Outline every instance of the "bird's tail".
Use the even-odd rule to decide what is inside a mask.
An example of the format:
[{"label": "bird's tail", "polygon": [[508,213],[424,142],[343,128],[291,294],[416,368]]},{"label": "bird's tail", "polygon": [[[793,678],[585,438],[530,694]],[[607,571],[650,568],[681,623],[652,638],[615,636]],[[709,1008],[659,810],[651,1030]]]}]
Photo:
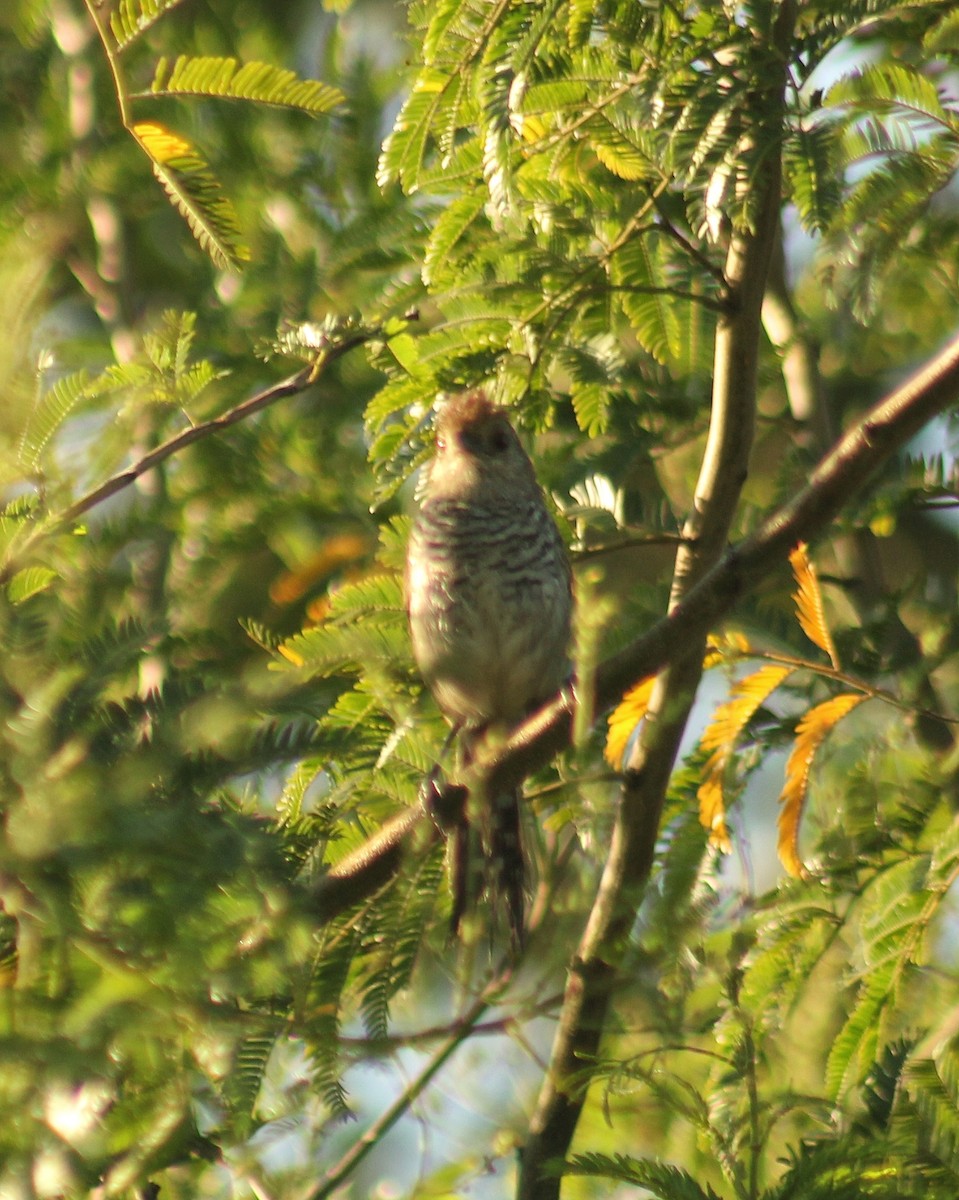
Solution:
[{"label": "bird's tail", "polygon": [[487,882],[488,889],[504,902],[511,939],[516,948],[522,948],[525,935],[525,906],[526,864],[523,850],[520,813],[520,793],[516,787],[490,797],[487,868],[491,877]]},{"label": "bird's tail", "polygon": [[462,920],[485,891],[492,912],[501,906],[505,911],[506,922],[514,949],[522,949],[525,936],[525,908],[526,864],[523,850],[518,789],[509,789],[490,798],[481,832],[464,815],[449,833],[449,846],[452,905],[450,926],[453,936],[457,933]]}]

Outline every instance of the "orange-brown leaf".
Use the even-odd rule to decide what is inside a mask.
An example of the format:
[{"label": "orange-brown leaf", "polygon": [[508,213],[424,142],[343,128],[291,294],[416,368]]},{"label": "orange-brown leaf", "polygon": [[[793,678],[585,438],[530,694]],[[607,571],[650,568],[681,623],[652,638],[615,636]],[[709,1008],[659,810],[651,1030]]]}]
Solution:
[{"label": "orange-brown leaf", "polygon": [[355,563],[369,553],[370,548],[368,539],[362,535],[354,533],[340,533],[327,538],[316,553],[305,562],[290,570],[283,572],[270,586],[270,599],[276,604],[285,606],[296,602],[317,583],[345,565]]},{"label": "orange-brown leaf", "polygon": [[793,667],[774,664],[767,664],[733,685],[731,698],[718,706],[703,735],[701,743],[704,749],[711,750],[725,746],[727,755],[733,748],[733,744],[754,714],[770,695],[793,671]]},{"label": "orange-brown leaf", "polygon": [[604,757],[613,769],[619,770],[622,766],[627,745],[631,736],[648,709],[656,676],[649,676],[627,691],[618,705],[608,719],[608,731]]},{"label": "orange-brown leaf", "polygon": [[718,706],[701,739],[701,748],[713,751],[704,769],[703,778],[697,793],[700,819],[703,826],[710,831],[710,842],[727,853],[730,848],[730,840],[726,826],[723,781],[727,765],[740,735],[757,710],[792,671],[792,667],[767,664],[735,684],[730,699]]},{"label": "orange-brown leaf", "polygon": [[781,862],[791,875],[801,878],[806,873],[798,849],[799,829],[808,789],[809,776],[814,758],[821,744],[837,723],[854,708],[869,697],[859,693],[836,696],[816,706],[801,719],[796,728],[796,738],[786,766],[786,780],[780,799],[778,851]]},{"label": "orange-brown leaf", "polygon": [[800,542],[790,554],[789,559],[798,588],[793,595],[801,628],[808,638],[828,655],[834,668],[839,669],[839,662],[834,643],[826,620],[818,578],[814,567],[808,556],[806,543]]}]

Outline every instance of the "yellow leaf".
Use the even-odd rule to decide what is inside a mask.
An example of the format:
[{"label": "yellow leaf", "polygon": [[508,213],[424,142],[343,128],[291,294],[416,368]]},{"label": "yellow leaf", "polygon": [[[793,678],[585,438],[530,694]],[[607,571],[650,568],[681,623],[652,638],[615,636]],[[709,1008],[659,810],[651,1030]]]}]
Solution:
[{"label": "yellow leaf", "polygon": [[896,530],[896,518],[894,514],[890,513],[885,513],[875,516],[869,523],[869,528],[871,533],[875,536],[881,538],[887,538],[892,536]]},{"label": "yellow leaf", "polygon": [[270,585],[269,596],[274,603],[285,606],[296,602],[317,583],[345,565],[355,563],[370,551],[368,539],[356,533],[339,533],[325,540],[315,554],[304,563],[291,570],[285,572]]},{"label": "yellow leaf", "polygon": [[194,155],[196,151],[190,142],[161,124],[153,122],[138,122],[133,125],[132,131],[150,157],[161,164],[190,155]]},{"label": "yellow leaf", "polygon": [[791,667],[768,664],[736,683],[729,700],[718,706],[701,739],[701,748],[713,751],[704,769],[703,778],[697,793],[701,823],[710,833],[710,842],[725,852],[731,848],[725,817],[723,781],[728,763],[740,735],[761,705],[792,671]]},{"label": "yellow leaf", "polygon": [[798,848],[799,828],[808,789],[808,782],[813,760],[822,742],[838,722],[859,704],[869,698],[862,693],[839,695],[818,705],[808,712],[797,725],[795,742],[786,765],[786,780],[780,799],[778,850],[780,859],[787,871],[795,877],[803,877],[806,873]]},{"label": "yellow leaf", "polygon": [[807,554],[807,546],[801,541],[790,554],[789,559],[798,587],[793,596],[800,625],[807,637],[828,655],[834,668],[839,669],[838,656],[826,621],[818,579],[814,567]]},{"label": "yellow leaf", "polygon": [[724,853],[730,853],[733,848],[725,820],[725,806],[722,785],[722,771],[710,771],[717,754],[713,754],[707,765],[707,773],[698,791],[700,823],[709,831],[709,843]]},{"label": "yellow leaf", "polygon": [[727,630],[719,634],[709,634],[707,638],[707,650],[703,664],[703,669],[707,670],[730,658],[747,656],[753,652],[748,640],[742,633],[736,630]]},{"label": "yellow leaf", "polygon": [[626,692],[619,704],[609,717],[607,741],[603,756],[613,769],[619,770],[622,766],[627,744],[637,726],[647,712],[656,676],[649,676]]},{"label": "yellow leaf", "polygon": [[523,138],[527,142],[532,143],[543,139],[548,132],[546,124],[539,116],[520,114],[517,128]]},{"label": "yellow leaf", "polygon": [[282,643],[277,648],[278,653],[285,658],[295,666],[303,666],[304,660],[302,656],[297,652]]},{"label": "yellow leaf", "polygon": [[[655,677],[650,675],[625,693],[620,703],[610,716],[608,722],[609,728],[604,756],[609,764],[616,770],[621,769],[627,744],[633,732],[648,710]],[[707,639],[707,652],[704,658],[703,668],[708,669],[729,658],[745,656],[752,652],[749,642],[743,634],[733,630],[718,635],[710,634]]]},{"label": "yellow leaf", "polygon": [[424,70],[414,82],[412,90],[416,93],[439,94],[443,92],[450,82],[449,77],[441,72],[433,70],[429,71]]},{"label": "yellow leaf", "polygon": [[711,750],[724,746],[731,752],[734,743],[757,710],[769,696],[793,671],[792,667],[773,664],[767,664],[739,681],[733,686],[731,698],[717,707],[710,723],[703,735],[701,743],[704,749]]}]

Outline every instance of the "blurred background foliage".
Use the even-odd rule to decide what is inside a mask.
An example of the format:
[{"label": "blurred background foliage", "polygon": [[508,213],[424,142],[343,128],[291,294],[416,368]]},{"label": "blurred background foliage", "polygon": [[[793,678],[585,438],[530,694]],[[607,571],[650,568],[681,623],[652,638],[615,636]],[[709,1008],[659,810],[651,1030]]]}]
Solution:
[{"label": "blurred background foliage", "polygon": [[[958,22],[950,4],[802,4],[784,114],[763,98],[775,4],[679,6],[622,2],[335,4],[249,0],[5,0],[0,18],[0,343],[3,596],[0,600],[3,834],[0,850],[0,1190],[4,1195],[319,1196],[507,1196],[558,1008],[566,968],[605,856],[616,784],[602,764],[602,729],[529,785],[537,919],[529,951],[508,985],[497,982],[501,932],[489,911],[452,947],[442,853],[424,845],[388,889],[329,924],[313,909],[309,882],[416,797],[446,732],[409,661],[400,580],[413,473],[429,452],[428,412],[436,393],[486,380],[516,414],[579,563],[581,672],[661,613],[704,442],[725,234],[750,222],[756,164],[781,139],[785,158],[783,222],[761,350],[760,423],[736,537],[798,488],[838,432],[957,328]],[[834,733],[818,763],[802,840],[812,877],[781,879],[774,855],[775,802],[797,717],[830,693],[809,673],[759,711],[726,770],[733,857],[712,850],[697,816],[701,727],[739,669],[734,653],[712,674],[667,806],[659,864],[636,923],[627,972],[564,1196],[956,1196],[959,1171],[954,878],[958,870],[954,729],[929,714],[957,712],[954,422],[937,422],[813,550],[843,667],[924,710],[914,719],[871,702]],[[199,151],[232,204],[246,262],[226,270],[204,254],[124,124],[117,81],[134,120],[161,123]],[[299,368],[311,342],[354,322],[387,331],[323,369],[315,384],[188,448],[63,528],[53,519],[110,475]],[[219,96],[151,96],[156,60],[183,54],[268,63],[340,90],[343,100],[321,114]],[[735,613],[754,644],[804,655],[786,565]],[[143,32],[120,52],[96,27],[120,8]]]}]

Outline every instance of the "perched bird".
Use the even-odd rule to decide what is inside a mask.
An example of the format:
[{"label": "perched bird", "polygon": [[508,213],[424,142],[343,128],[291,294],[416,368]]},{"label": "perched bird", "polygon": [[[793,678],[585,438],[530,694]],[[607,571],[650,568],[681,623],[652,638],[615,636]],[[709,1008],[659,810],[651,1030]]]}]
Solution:
[{"label": "perched bird", "polygon": [[[565,547],[544,500],[531,463],[504,410],[494,405],[481,389],[454,397],[441,408],[436,421],[436,451],[422,489],[422,504],[412,532],[407,559],[407,599],[414,656],[423,677],[459,739],[464,766],[469,764],[482,737],[492,730],[507,733],[560,688],[568,673],[567,651],[572,609],[571,575]],[[510,930],[518,943],[523,937],[525,869],[521,843],[518,790],[486,798],[483,838],[490,873],[506,902]],[[454,860],[454,929],[467,901],[467,868],[460,862],[459,880]]]}]

